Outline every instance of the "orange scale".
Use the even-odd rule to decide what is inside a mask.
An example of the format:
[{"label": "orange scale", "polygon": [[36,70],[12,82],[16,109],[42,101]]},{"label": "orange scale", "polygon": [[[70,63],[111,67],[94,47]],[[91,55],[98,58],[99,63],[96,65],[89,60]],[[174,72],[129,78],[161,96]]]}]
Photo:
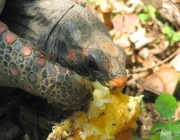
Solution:
[{"label": "orange scale", "polygon": [[7,44],[13,44],[13,42],[14,42],[16,38],[15,37],[12,33],[8,32],[6,33],[5,34],[4,39]]},{"label": "orange scale", "polygon": [[45,66],[46,62],[45,58],[39,58],[36,60],[36,64],[40,67],[41,67],[41,68]]},{"label": "orange scale", "polygon": [[56,76],[57,74],[56,68],[53,66],[49,66],[48,69],[50,75],[52,76]]},{"label": "orange scale", "polygon": [[23,46],[22,51],[24,54],[25,55],[27,56],[32,54],[32,50],[28,45],[24,45],[26,46]]},{"label": "orange scale", "polygon": [[67,69],[63,67],[59,66],[58,65],[58,70],[61,74],[65,74],[67,71]]},{"label": "orange scale", "polygon": [[2,26],[0,23],[0,33],[2,33],[6,31],[8,29],[7,26],[2,24]]}]

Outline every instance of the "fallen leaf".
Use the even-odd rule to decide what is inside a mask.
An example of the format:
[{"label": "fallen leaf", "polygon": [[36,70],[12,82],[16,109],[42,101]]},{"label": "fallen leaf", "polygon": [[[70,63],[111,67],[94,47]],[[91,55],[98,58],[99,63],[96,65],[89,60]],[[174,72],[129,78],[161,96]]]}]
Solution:
[{"label": "fallen leaf", "polygon": [[163,4],[162,0],[143,0],[141,1],[145,4],[151,4],[154,8],[158,9],[162,7],[162,2]]},{"label": "fallen leaf", "polygon": [[180,25],[180,7],[178,3],[170,1],[171,0],[163,0],[163,4],[161,9],[158,11],[161,15],[162,17],[168,20],[172,23]]},{"label": "fallen leaf", "polygon": [[96,8],[96,9],[98,13],[99,17],[101,20],[106,26],[109,30],[112,29],[111,15],[111,12],[103,12],[99,6]]},{"label": "fallen leaf", "polygon": [[180,58],[180,52],[179,52],[170,63],[177,71],[180,71],[180,64],[179,66]]},{"label": "fallen leaf", "polygon": [[126,31],[126,32],[131,33],[135,32],[136,30],[136,25],[137,27],[139,23],[139,19],[137,15],[132,13],[133,14],[128,14],[124,16],[124,27]]},{"label": "fallen leaf", "polygon": [[135,43],[135,47],[138,51],[140,49],[145,45],[151,42],[156,39],[155,36],[148,36],[146,32],[145,28],[141,28],[143,29],[140,29],[132,34],[129,36],[131,37],[129,37],[132,42]]},{"label": "fallen leaf", "polygon": [[178,107],[175,112],[174,119],[175,121],[180,120],[180,107]]},{"label": "fallen leaf", "polygon": [[[114,36],[113,40],[115,44],[119,44],[118,45],[123,47],[124,48],[128,48],[126,47],[130,48],[131,47],[131,43],[129,39],[129,35],[127,34],[122,34],[121,37],[119,32],[115,33],[119,35],[116,36],[118,37]],[[120,36],[120,37],[119,38],[119,36]],[[127,54],[127,51],[126,52]]]},{"label": "fallen leaf", "polygon": [[118,31],[121,35],[123,31],[124,22],[123,24],[123,16],[122,16],[118,14],[113,18],[113,22],[112,20],[113,24],[113,26],[116,31]]},{"label": "fallen leaf", "polygon": [[174,93],[176,86],[178,82],[178,71],[174,69],[171,65],[163,65],[165,66],[161,66],[158,71],[157,71],[150,75],[146,78],[145,79],[141,79],[139,80],[139,84],[145,89],[150,91],[159,95],[160,94],[163,92],[166,92],[172,95]]},{"label": "fallen leaf", "polygon": [[140,54],[138,55],[144,59],[146,59],[149,55],[150,54],[148,48],[142,48],[139,52],[138,54]]},{"label": "fallen leaf", "polygon": [[100,6],[101,11],[104,13],[111,12],[112,11],[112,7],[111,4],[107,3],[109,2],[104,0],[102,1],[101,1],[99,6]]}]

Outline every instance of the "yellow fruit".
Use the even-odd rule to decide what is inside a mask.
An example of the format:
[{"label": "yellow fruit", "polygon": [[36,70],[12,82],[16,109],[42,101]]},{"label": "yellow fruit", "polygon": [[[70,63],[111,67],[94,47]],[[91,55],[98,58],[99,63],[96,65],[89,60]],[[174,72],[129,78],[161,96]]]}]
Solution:
[{"label": "yellow fruit", "polygon": [[98,82],[94,82],[93,85],[94,89],[93,96],[94,98],[92,102],[90,102],[88,111],[87,113],[79,111],[77,111],[74,115],[53,127],[53,132],[49,135],[47,140],[56,140],[67,139],[72,140],[70,139],[77,140],[105,140],[109,139],[122,140],[120,139],[130,140],[130,139],[136,130],[137,126],[136,121],[139,115],[140,111],[140,103],[143,96],[137,97],[131,97],[123,94],[119,91],[110,92],[108,88],[104,87]]}]

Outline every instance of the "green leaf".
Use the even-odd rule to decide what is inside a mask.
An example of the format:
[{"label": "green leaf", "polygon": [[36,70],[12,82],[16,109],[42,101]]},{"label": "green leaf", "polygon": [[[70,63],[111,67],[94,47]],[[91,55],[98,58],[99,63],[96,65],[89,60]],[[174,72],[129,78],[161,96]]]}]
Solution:
[{"label": "green leaf", "polygon": [[102,5],[100,4],[106,0],[97,0],[96,3],[97,1],[97,5]]},{"label": "green leaf", "polygon": [[148,21],[149,18],[147,14],[145,13],[142,13],[138,14],[139,19],[142,21]]},{"label": "green leaf", "polygon": [[[177,102],[178,108],[180,105],[180,101]],[[177,87],[178,86],[177,88],[179,89],[179,80],[178,83]],[[176,92],[175,91],[175,93],[176,93]]]},{"label": "green leaf", "polygon": [[180,120],[178,120],[174,122],[180,129]]},{"label": "green leaf", "polygon": [[163,122],[159,122],[155,124],[154,124],[150,131],[148,132],[152,133],[153,132],[162,130],[162,128],[167,124]]},{"label": "green leaf", "polygon": [[162,130],[160,134],[160,140],[179,140],[180,138],[180,128],[173,122],[169,122],[171,123],[167,123]]},{"label": "green leaf", "polygon": [[157,133],[151,137],[150,140],[160,140],[160,133]]},{"label": "green leaf", "polygon": [[151,5],[147,5],[146,7],[145,5],[144,11],[149,14],[154,18],[156,17],[156,9]]},{"label": "green leaf", "polygon": [[171,95],[167,93],[163,93],[156,99],[155,103],[155,107],[157,111],[158,111],[160,115],[169,120],[171,119],[174,114],[175,111],[177,107],[177,103],[175,98]]},{"label": "green leaf", "polygon": [[174,32],[172,28],[169,26],[164,26],[166,27],[162,28],[162,30],[161,30],[163,34],[167,34],[168,35],[173,33]]},{"label": "green leaf", "polygon": [[94,2],[90,1],[92,0],[87,0],[87,4],[88,3],[92,6],[94,7],[95,6]]},{"label": "green leaf", "polygon": [[167,37],[166,39],[170,44],[173,43],[172,36],[171,38],[170,35],[173,35],[171,34],[167,35],[170,37]]},{"label": "green leaf", "polygon": [[177,42],[180,41],[180,34],[176,32],[174,32],[172,38],[172,40]]},{"label": "green leaf", "polygon": [[178,72],[178,80],[180,83],[180,72]]}]

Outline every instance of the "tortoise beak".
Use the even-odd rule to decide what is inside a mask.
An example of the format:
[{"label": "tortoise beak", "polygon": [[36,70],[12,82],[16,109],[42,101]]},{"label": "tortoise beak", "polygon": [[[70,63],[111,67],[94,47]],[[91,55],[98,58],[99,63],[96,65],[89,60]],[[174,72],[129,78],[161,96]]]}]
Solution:
[{"label": "tortoise beak", "polygon": [[109,85],[110,89],[113,89],[111,90],[116,89],[122,89],[125,85],[127,80],[127,76],[126,75],[124,76],[119,76],[114,79],[113,79],[109,81]]}]

